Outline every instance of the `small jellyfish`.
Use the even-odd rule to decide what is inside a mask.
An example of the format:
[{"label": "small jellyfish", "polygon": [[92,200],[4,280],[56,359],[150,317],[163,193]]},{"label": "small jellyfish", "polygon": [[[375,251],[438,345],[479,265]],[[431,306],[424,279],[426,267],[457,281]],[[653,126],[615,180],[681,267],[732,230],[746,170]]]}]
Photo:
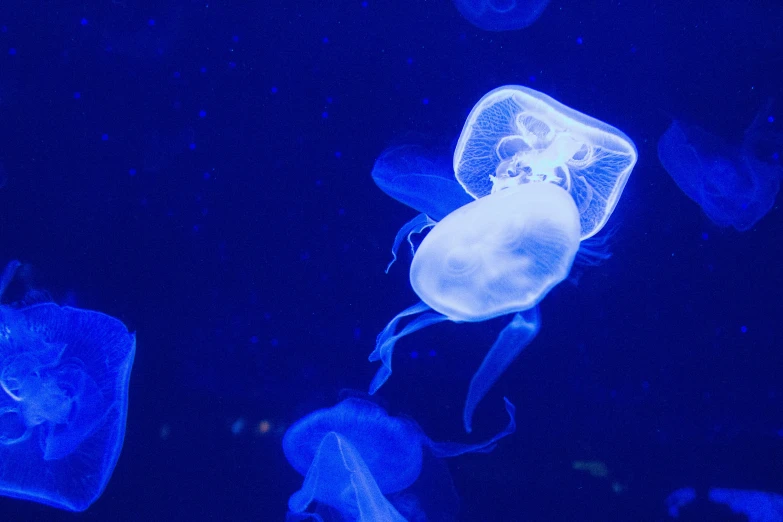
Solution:
[{"label": "small jellyfish", "polygon": [[[125,432],[129,378],[135,350],[135,338],[120,321],[102,313],[59,306],[53,303],[41,303],[20,308],[0,304],[0,495],[29,500],[72,511],[84,511],[102,494],[118,460]],[[0,282],[0,297],[20,264],[14,261],[9,264]]]},{"label": "small jellyfish", "polygon": [[505,429],[487,441],[475,444],[464,444],[435,442],[428,438],[414,421],[406,418],[389,416],[383,408],[367,400],[350,397],[331,408],[318,410],[299,420],[289,428],[283,438],[283,447],[286,458],[295,470],[305,477],[302,487],[289,498],[289,518],[302,519],[309,515],[319,519],[319,515],[307,511],[315,501],[338,511],[343,520],[367,522],[397,522],[407,520],[400,513],[401,505],[395,506],[393,494],[405,491],[415,483],[420,475],[425,455],[424,448],[437,458],[457,456],[469,452],[490,452],[499,440],[515,431],[515,407],[506,399],[506,409],[510,419]]},{"label": "small jellyfish", "polygon": [[737,231],[748,231],[773,207],[783,173],[781,166],[759,159],[756,148],[759,143],[768,140],[781,139],[763,130],[763,116],[769,106],[765,106],[745,132],[742,144],[738,147],[728,145],[720,138],[709,133],[701,128],[675,120],[661,137],[658,143],[658,154],[660,162],[681,190],[692,200],[698,204],[709,218],[717,225],[723,227],[733,226]]},{"label": "small jellyfish", "polygon": [[[398,314],[379,335],[369,360],[383,363],[369,387],[372,394],[390,377],[392,351],[397,340],[419,329],[445,320],[477,322],[512,313],[514,318],[500,334],[471,381],[463,415],[464,428],[470,432],[473,411],[486,392],[524,347],[534,339],[541,324],[537,306],[550,290],[568,276],[582,241],[598,234],[615,208],[638,155],[632,142],[619,130],[567,107],[541,93],[519,86],[506,86],[491,91],[480,100],[469,115],[455,149],[453,165],[457,181],[476,200],[453,211],[437,223],[423,213],[402,228],[395,239],[394,251],[405,236],[432,227],[414,255],[410,270],[410,285],[422,301]],[[395,332],[401,319],[420,313],[399,331]]]},{"label": "small jellyfish", "polygon": [[455,5],[464,18],[476,27],[488,31],[502,31],[522,29],[534,23],[541,15],[549,2],[549,0],[454,0]]}]

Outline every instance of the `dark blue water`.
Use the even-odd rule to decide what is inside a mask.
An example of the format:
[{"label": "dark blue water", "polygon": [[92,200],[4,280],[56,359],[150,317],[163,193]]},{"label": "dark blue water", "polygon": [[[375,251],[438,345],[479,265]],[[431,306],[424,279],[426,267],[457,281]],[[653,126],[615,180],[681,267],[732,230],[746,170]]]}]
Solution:
[{"label": "dark blue water", "polygon": [[[469,110],[487,91],[505,84],[523,84],[624,131],[636,144],[640,158],[612,217],[611,260],[584,270],[578,284],[562,283],[541,303],[542,328],[537,338],[507,370],[476,412],[473,435],[464,433],[461,414],[468,382],[507,319],[471,324],[440,323],[399,342],[393,376],[378,394],[390,413],[411,416],[432,439],[473,442],[497,433],[507,422],[502,396],[516,403],[518,430],[491,453],[461,456],[446,462],[464,521],[666,521],[665,499],[674,489],[722,487],[783,493],[783,268],[783,214],[778,204],[746,233],[716,226],[679,188],[657,160],[657,141],[674,119],[686,120],[736,144],[761,107],[782,93],[783,8],[777,1],[551,2],[531,26],[516,31],[490,32],[473,27],[448,0],[370,0],[227,2],[102,0],[37,2],[4,0],[0,9],[0,264],[18,258],[23,264],[14,291],[46,290],[55,302],[103,312],[123,321],[137,336],[124,448],[102,498],[79,515],[16,499],[0,497],[0,514],[7,520],[281,520],[302,479],[284,460],[280,438],[289,425],[316,408],[333,406],[344,389],[366,390],[377,366],[367,362],[377,334],[396,313],[418,300],[407,281],[408,251],[385,276],[393,234],[416,213],[380,192],[370,175],[376,157],[391,144],[426,143],[452,150]],[[682,512],[680,520],[723,521],[747,519],[701,499]],[[783,102],[776,100],[765,124],[771,135],[783,133]],[[602,461],[609,473],[598,477],[574,468],[574,461]],[[773,138],[761,153],[774,165],[783,149]]]}]

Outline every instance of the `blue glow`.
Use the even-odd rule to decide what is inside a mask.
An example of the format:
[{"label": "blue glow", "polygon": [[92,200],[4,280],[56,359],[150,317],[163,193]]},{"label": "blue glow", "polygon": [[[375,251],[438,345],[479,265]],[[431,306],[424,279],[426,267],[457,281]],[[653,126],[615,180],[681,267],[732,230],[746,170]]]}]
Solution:
[{"label": "blue glow", "polygon": [[[43,303],[21,308],[0,304],[0,412],[0,495],[29,500],[72,511],[83,511],[99,497],[108,482],[121,451],[125,430],[129,378],[135,351],[135,338],[120,321],[98,312],[59,306],[53,303]],[[20,264],[14,261],[8,265],[0,283],[0,296]]]}]

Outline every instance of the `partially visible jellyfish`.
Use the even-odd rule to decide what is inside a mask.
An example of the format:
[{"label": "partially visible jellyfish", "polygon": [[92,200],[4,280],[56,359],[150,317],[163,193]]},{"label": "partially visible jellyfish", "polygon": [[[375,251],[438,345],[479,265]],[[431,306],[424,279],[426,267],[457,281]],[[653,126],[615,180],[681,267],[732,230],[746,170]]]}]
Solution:
[{"label": "partially visible jellyfish", "polygon": [[550,0],[454,0],[455,5],[461,14],[472,24],[481,29],[489,31],[502,31],[522,29],[530,25],[538,19],[548,4]]},{"label": "partially visible jellyfish", "polygon": [[338,512],[341,520],[367,522],[400,522],[406,520],[395,505],[395,494],[410,488],[418,478],[422,470],[425,447],[434,456],[439,458],[455,456],[470,452],[490,452],[499,440],[515,431],[515,408],[509,401],[505,402],[510,421],[505,429],[487,441],[475,444],[466,444],[435,442],[428,438],[414,421],[406,418],[389,416],[384,409],[372,402],[357,398],[349,398],[330,408],[315,411],[293,424],[283,437],[283,447],[286,458],[295,470],[305,477],[302,487],[289,498],[289,519],[298,520],[310,517],[321,520],[319,512],[307,511],[316,502]]},{"label": "partially visible jellyfish", "polygon": [[[102,313],[59,306],[53,303],[42,303],[20,308],[0,304],[0,495],[29,500],[72,511],[84,511],[101,495],[118,460],[125,432],[129,378],[135,351],[135,338],[120,321]],[[14,261],[9,264],[0,280],[0,298],[20,264]]]},{"label": "partially visible jellyfish", "polygon": [[717,488],[711,488],[708,493],[708,497],[712,502],[726,505],[731,508],[734,512],[746,515],[749,522],[783,522],[783,496],[773,493],[759,491]]},{"label": "partially visible jellyfish", "polygon": [[[477,200],[458,208],[437,223],[423,214],[402,227],[395,241],[395,250],[404,236],[433,227],[415,253],[410,270],[411,286],[422,301],[399,313],[380,334],[369,360],[383,363],[369,387],[372,394],[391,376],[391,358],[395,342],[400,338],[426,326],[447,320],[477,322],[508,314],[516,314],[500,334],[471,381],[463,414],[465,429],[470,432],[473,412],[481,399],[519,352],[535,338],[541,323],[537,306],[550,290],[568,276],[581,242],[601,231],[616,206],[638,156],[632,142],[621,131],[563,105],[545,95],[520,86],[506,86],[491,91],[480,100],[468,116],[455,150],[453,165],[457,181]],[[395,332],[402,318],[421,313],[399,331]]]},{"label": "partially visible jellyfish", "polygon": [[[709,488],[707,496],[709,501],[718,504],[727,505],[733,512],[745,515],[749,522],[783,522],[783,496],[775,493],[751,490],[716,488]],[[666,502],[670,516],[674,518],[678,518],[680,509],[694,502],[698,498],[694,488],[682,488],[675,491],[667,497]]]},{"label": "partially visible jellyfish", "polygon": [[760,159],[756,148],[759,143],[775,136],[763,130],[764,113],[770,106],[765,106],[745,132],[742,144],[738,147],[726,144],[722,139],[711,134],[699,127],[675,120],[661,137],[658,143],[658,156],[662,165],[682,191],[702,208],[705,213],[716,225],[724,227],[732,226],[739,231],[749,230],[773,207],[780,185],[780,181],[783,171],[780,166]]}]

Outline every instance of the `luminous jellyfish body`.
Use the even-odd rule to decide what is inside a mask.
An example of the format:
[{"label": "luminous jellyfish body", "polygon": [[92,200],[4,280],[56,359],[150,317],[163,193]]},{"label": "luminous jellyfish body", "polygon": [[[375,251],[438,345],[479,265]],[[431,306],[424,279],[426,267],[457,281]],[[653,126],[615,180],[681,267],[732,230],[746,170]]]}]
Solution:
[{"label": "luminous jellyfish body", "polygon": [[[506,86],[493,90],[482,98],[469,114],[455,150],[453,163],[456,179],[476,200],[458,208],[437,223],[423,214],[407,223],[396,236],[394,251],[405,236],[433,227],[416,251],[410,269],[411,286],[422,301],[398,314],[379,335],[369,360],[383,363],[369,387],[372,394],[390,377],[392,352],[397,339],[424,327],[444,320],[477,322],[508,314],[515,314],[511,322],[502,332],[471,381],[463,415],[466,431],[470,431],[473,411],[480,400],[520,351],[532,341],[541,325],[537,305],[551,289],[568,276],[581,242],[601,231],[616,206],[638,156],[632,142],[619,130],[567,107],[542,94],[520,86]],[[404,318],[421,312],[397,333],[398,323]]]},{"label": "luminous jellyfish body", "polygon": [[700,128],[675,120],[661,137],[658,143],[658,154],[660,162],[678,186],[688,197],[699,205],[705,213],[716,225],[724,227],[732,226],[739,231],[745,231],[753,227],[773,206],[778,192],[783,171],[780,166],[760,160],[754,150],[757,143],[772,136],[761,131],[762,120],[760,112],[746,132],[741,147],[731,147],[721,139]]},{"label": "luminous jellyfish body", "polygon": [[489,31],[501,31],[521,29],[530,25],[538,19],[550,0],[454,0],[455,5],[461,14],[472,24],[481,29]]},{"label": "luminous jellyfish body", "polygon": [[504,86],[491,91],[480,100],[468,116],[455,150],[453,165],[456,178],[469,194],[479,198],[508,187],[543,181],[556,185],[568,192],[574,200],[580,215],[581,239],[592,237],[603,228],[616,206],[637,159],[637,153],[633,142],[619,130],[591,117],[576,111],[539,92],[520,86]]},{"label": "luminous jellyfish body", "polygon": [[[120,321],[101,313],[59,306],[53,303],[44,303],[22,308],[0,305],[0,495],[29,500],[72,511],[83,511],[99,497],[108,482],[120,454],[125,431],[129,377],[135,351],[135,338]],[[20,263],[12,262],[7,268],[0,285],[0,296]]]},{"label": "luminous jellyfish body", "polygon": [[708,493],[708,497],[712,502],[726,505],[731,508],[734,512],[746,515],[749,522],[783,522],[783,496],[773,493],[759,491],[717,488],[711,488]]},{"label": "luminous jellyfish body", "polygon": [[308,508],[314,501],[325,504],[339,511],[345,520],[370,521],[404,521],[403,517],[386,496],[408,489],[416,480],[421,472],[425,446],[437,458],[449,457],[471,452],[488,452],[495,448],[497,441],[515,431],[514,406],[506,400],[506,409],[510,418],[508,426],[501,432],[487,441],[476,444],[441,443],[430,440],[415,422],[409,419],[389,416],[383,408],[364,399],[349,398],[331,408],[316,411],[299,420],[289,428],[283,438],[283,448],[287,459],[294,469],[306,478],[301,488],[289,498],[289,509],[292,514],[306,515]]},{"label": "luminous jellyfish body", "polygon": [[411,264],[409,281],[417,295],[434,310],[455,321],[480,321],[534,307],[552,288],[567,277],[580,243],[579,215],[573,199],[562,189],[549,183],[532,183],[523,187],[495,192],[458,209],[439,222],[423,240]]}]

